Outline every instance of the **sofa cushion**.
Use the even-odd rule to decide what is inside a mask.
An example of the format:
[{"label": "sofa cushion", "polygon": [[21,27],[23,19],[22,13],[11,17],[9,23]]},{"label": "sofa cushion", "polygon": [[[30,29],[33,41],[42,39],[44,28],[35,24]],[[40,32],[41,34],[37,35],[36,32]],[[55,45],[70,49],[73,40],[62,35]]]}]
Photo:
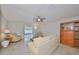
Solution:
[{"label": "sofa cushion", "polygon": [[43,44],[51,39],[51,36],[48,36],[44,37],[39,37],[34,39],[34,42],[33,42],[35,46],[39,46]]},{"label": "sofa cushion", "polygon": [[40,44],[41,42],[42,44],[42,37],[37,37],[39,38],[35,38],[33,42],[35,46]]},{"label": "sofa cushion", "polygon": [[33,42],[32,41],[29,43],[29,47],[33,54],[51,54],[51,52],[52,52],[56,49],[59,44],[57,39],[54,38],[56,37],[50,36],[45,36],[47,37],[43,37],[35,38]]}]

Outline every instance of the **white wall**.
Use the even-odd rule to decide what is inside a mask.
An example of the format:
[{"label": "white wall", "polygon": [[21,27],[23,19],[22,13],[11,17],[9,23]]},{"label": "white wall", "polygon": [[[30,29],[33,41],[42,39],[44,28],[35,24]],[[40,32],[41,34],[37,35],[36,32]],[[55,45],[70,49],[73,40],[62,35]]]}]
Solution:
[{"label": "white wall", "polygon": [[[41,30],[45,36],[52,35],[59,39],[60,39],[60,23],[67,22],[67,21],[71,21],[79,19],[79,17],[74,17],[72,18],[66,19],[62,19],[62,21],[58,21],[49,23],[42,24],[41,26]],[[23,37],[23,33],[24,25],[26,24],[19,22],[9,22],[8,25],[9,30],[13,31],[12,32],[21,34]]]},{"label": "white wall", "polygon": [[52,35],[58,38],[59,38],[59,36],[60,28],[58,27],[60,27],[59,22],[53,22],[48,24],[44,24],[41,26],[41,30],[42,32],[45,36]]},{"label": "white wall", "polygon": [[75,20],[79,20],[79,16],[77,17],[75,17],[67,19],[62,19],[62,21],[51,22],[51,23],[41,25],[41,30],[45,36],[50,35],[52,35],[59,39],[60,39],[60,23],[71,21]]},{"label": "white wall", "polygon": [[1,7],[0,8],[0,33],[4,32],[5,28],[6,30],[8,26],[8,21],[3,17]]},{"label": "white wall", "polygon": [[23,38],[23,32],[25,24],[22,22],[23,23],[19,22],[13,22],[9,21],[8,26],[8,28],[11,32],[16,33],[22,35]]},{"label": "white wall", "polygon": [[0,34],[1,32],[1,6],[0,8]]},{"label": "white wall", "polygon": [[3,31],[8,28],[8,21],[2,17],[1,20],[1,32],[5,32]]}]

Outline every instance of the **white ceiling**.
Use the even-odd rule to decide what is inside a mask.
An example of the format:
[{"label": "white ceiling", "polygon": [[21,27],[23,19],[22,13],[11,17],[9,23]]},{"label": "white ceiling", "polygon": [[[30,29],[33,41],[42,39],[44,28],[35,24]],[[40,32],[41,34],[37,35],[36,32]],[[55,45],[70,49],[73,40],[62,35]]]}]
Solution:
[{"label": "white ceiling", "polygon": [[45,17],[46,18],[46,22],[50,22],[53,21],[51,22],[61,20],[63,18],[69,18],[77,16],[79,16],[79,5],[68,5],[60,4],[62,5],[54,4],[14,4],[10,5],[12,4],[7,5],[5,4],[6,5],[1,5],[2,10],[2,14],[4,18],[10,21],[15,21],[28,23],[28,24],[33,22],[34,18],[37,16]]}]

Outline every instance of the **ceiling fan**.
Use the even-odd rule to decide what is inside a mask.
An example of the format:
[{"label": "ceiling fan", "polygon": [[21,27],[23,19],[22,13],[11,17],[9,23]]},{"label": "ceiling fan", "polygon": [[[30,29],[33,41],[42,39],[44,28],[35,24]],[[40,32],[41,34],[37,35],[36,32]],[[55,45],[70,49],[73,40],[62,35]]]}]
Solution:
[{"label": "ceiling fan", "polygon": [[44,18],[42,18],[39,16],[38,15],[35,19],[36,22],[42,22],[46,19]]},{"label": "ceiling fan", "polygon": [[46,20],[46,19],[39,16],[38,16],[33,20],[35,20],[34,27],[34,29],[40,28],[40,24],[45,20]]}]

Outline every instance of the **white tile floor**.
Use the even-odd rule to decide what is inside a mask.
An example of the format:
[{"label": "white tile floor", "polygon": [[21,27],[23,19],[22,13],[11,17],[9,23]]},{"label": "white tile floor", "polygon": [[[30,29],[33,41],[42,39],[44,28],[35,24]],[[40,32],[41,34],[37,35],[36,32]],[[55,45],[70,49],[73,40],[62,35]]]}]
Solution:
[{"label": "white tile floor", "polygon": [[[0,55],[30,55],[27,45],[26,43],[25,45],[23,41],[19,41],[21,42],[13,43],[7,48],[4,48],[0,49]],[[54,52],[53,51],[51,55],[79,55],[79,49],[74,48],[63,45],[60,45]]]},{"label": "white tile floor", "polygon": [[72,47],[60,44],[60,45],[53,53],[52,51],[52,55],[79,55],[79,49],[77,48],[72,48]]},{"label": "white tile floor", "polygon": [[27,47],[27,43],[26,45],[23,41],[21,41],[16,43],[12,43],[8,46],[10,47],[4,48],[3,47],[0,51],[0,55],[25,55],[29,54],[29,51]]}]

